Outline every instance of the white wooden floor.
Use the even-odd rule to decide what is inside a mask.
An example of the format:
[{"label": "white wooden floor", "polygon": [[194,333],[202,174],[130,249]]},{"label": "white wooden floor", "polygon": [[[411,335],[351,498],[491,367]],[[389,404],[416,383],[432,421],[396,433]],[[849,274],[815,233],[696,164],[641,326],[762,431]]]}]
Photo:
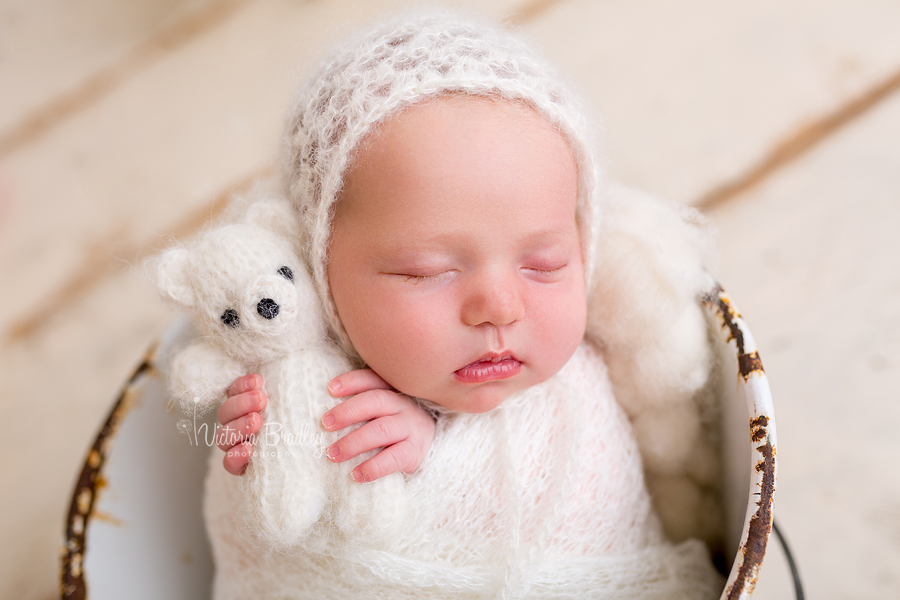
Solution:
[{"label": "white wooden floor", "polygon": [[[718,227],[722,259],[718,277],[736,300],[755,334],[775,396],[780,458],[777,516],[794,546],[810,598],[894,598],[900,586],[900,235],[900,4],[895,0],[762,0],[739,2],[708,0],[460,0],[450,3],[516,21],[588,97],[605,124],[612,173],[625,182],[705,209]],[[188,235],[230,196],[270,173],[289,93],[327,39],[382,11],[409,3],[385,0],[82,0],[0,0],[0,424],[0,597],[42,600],[57,597],[58,557],[69,493],[86,450],[127,373],[170,317],[136,270],[141,259],[176,237]],[[757,596],[766,600],[793,597],[783,576],[764,569]]]}]

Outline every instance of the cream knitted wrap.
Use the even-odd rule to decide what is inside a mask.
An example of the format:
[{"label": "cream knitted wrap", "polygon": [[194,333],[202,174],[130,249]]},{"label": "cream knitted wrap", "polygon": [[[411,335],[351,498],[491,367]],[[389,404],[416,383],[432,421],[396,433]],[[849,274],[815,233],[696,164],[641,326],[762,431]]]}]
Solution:
[{"label": "cream knitted wrap", "polygon": [[593,271],[590,267],[597,226],[595,192],[598,185],[598,169],[593,156],[592,131],[577,102],[547,64],[519,39],[506,31],[472,19],[433,11],[383,22],[334,49],[330,55],[299,90],[293,102],[285,140],[283,173],[287,193],[301,217],[300,244],[324,308],[331,332],[349,351],[353,348],[341,326],[328,286],[327,259],[335,205],[358,144],[378,123],[412,105],[443,95],[456,93],[489,96],[527,104],[558,129],[573,153],[579,176],[577,212],[588,275]]},{"label": "cream knitted wrap", "polygon": [[597,156],[596,133],[581,107],[553,69],[514,34],[476,19],[432,10],[384,21],[337,46],[299,88],[293,102],[284,140],[283,171],[285,192],[298,212],[300,249],[320,299],[329,333],[353,354],[353,348],[341,324],[328,287],[327,260],[335,205],[359,144],[381,123],[409,106],[449,94],[482,95],[528,105],[558,130],[571,149],[579,176],[576,214],[582,238],[588,294],[587,340],[602,350],[616,399],[633,422],[648,484],[667,533],[676,541],[699,536],[716,545],[722,528],[716,489],[721,467],[715,451],[715,408],[707,391],[711,360],[704,315],[696,299],[708,287],[712,245],[700,215],[605,181]]}]

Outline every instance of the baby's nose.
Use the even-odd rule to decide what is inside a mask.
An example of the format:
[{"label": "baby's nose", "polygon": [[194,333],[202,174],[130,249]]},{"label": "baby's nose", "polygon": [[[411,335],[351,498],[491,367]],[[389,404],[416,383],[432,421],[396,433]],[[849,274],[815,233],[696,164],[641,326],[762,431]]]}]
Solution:
[{"label": "baby's nose", "polygon": [[462,320],[469,325],[477,325],[488,323],[497,326],[507,325],[522,320],[526,314],[521,291],[514,281],[505,281],[501,278],[491,278],[479,285],[474,286],[462,309]]},{"label": "baby's nose", "polygon": [[257,312],[264,318],[270,320],[276,317],[279,311],[280,307],[275,301],[269,298],[263,298],[257,305]]}]

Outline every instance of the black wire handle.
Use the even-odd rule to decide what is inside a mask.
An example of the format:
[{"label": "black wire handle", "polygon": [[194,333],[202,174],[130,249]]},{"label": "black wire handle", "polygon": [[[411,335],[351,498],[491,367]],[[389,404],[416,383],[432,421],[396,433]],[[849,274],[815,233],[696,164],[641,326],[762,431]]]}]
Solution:
[{"label": "black wire handle", "polygon": [[777,521],[773,519],[773,529],[783,549],[790,568],[791,574],[793,580],[796,600],[805,600],[805,595],[797,566],[795,560],[786,540],[779,527]]}]

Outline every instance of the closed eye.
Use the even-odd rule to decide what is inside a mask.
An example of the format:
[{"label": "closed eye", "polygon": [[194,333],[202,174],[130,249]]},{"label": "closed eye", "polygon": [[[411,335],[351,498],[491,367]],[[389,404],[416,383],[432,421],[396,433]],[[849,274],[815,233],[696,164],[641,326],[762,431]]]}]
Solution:
[{"label": "closed eye", "polygon": [[560,276],[568,266],[568,262],[558,266],[538,267],[522,267],[523,270],[543,280],[554,280]]},{"label": "closed eye", "polygon": [[432,274],[422,275],[406,273],[387,273],[387,274],[402,278],[404,282],[412,283],[412,284],[417,285],[421,283],[432,283],[444,280],[452,276],[457,270],[450,269],[442,272]]}]

